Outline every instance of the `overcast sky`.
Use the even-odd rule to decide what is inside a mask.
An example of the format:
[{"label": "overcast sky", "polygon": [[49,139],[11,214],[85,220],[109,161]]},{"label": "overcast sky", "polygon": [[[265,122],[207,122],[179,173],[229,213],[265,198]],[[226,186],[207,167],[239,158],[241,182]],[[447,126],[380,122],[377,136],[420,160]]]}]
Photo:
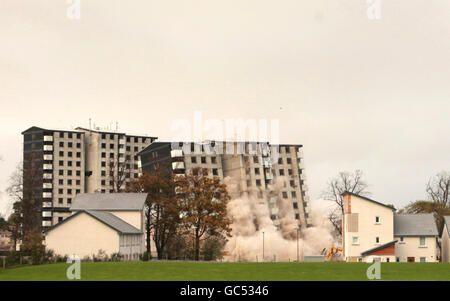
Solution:
[{"label": "overcast sky", "polygon": [[171,131],[172,122],[179,118],[192,120],[194,109],[202,112],[204,118],[280,119],[280,142],[303,144],[311,199],[318,198],[328,179],[342,170],[363,169],[374,199],[401,207],[413,200],[425,198],[425,184],[431,176],[442,170],[450,170],[450,0],[426,0],[382,1],[380,20],[369,20],[366,0],[314,1],[213,0],[157,1],[81,0],[81,17],[78,21],[67,18],[66,12],[68,5],[65,0],[1,0],[0,5],[0,100],[1,104],[0,135],[0,213],[9,209],[10,202],[4,192],[10,175],[22,156],[22,131],[33,125],[51,128],[88,127],[90,117],[96,125],[105,127],[118,122],[120,131],[158,136],[168,141],[176,134]]}]

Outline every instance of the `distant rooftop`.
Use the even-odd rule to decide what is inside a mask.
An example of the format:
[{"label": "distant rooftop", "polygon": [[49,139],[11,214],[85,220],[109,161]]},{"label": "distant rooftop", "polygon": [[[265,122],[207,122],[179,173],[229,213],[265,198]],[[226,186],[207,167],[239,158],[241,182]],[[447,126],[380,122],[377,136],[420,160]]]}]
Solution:
[{"label": "distant rooftop", "polygon": [[77,194],[74,200],[70,211],[91,210],[119,211],[138,211],[143,209],[147,197],[147,193],[84,193],[80,194]]},{"label": "distant rooftop", "polygon": [[394,214],[394,236],[437,236],[438,232],[433,214]]}]

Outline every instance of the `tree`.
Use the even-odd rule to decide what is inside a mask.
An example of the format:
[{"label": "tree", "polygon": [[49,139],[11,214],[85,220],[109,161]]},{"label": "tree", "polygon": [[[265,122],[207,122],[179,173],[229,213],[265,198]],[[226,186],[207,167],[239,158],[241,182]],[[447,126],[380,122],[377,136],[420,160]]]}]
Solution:
[{"label": "tree", "polygon": [[9,216],[8,220],[9,230],[11,233],[11,238],[13,242],[13,249],[16,250],[17,243],[21,238],[22,237],[21,232],[21,219],[19,214],[17,210],[13,210],[15,211]]},{"label": "tree", "polygon": [[195,260],[199,261],[200,247],[200,242],[207,238],[215,236],[218,237],[230,236],[231,229],[230,227],[231,221],[227,216],[227,204],[230,199],[225,183],[223,185],[218,177],[207,177],[208,171],[207,169],[194,168],[191,173],[184,176],[176,176],[175,181],[176,192],[180,203],[182,219],[182,223],[187,233],[193,233],[194,240]]},{"label": "tree", "polygon": [[130,164],[130,159],[121,160],[122,157],[117,157],[115,158],[111,158],[108,165],[109,169],[109,177],[113,192],[117,193],[122,191],[126,189],[125,185],[127,180],[130,176],[131,170]]},{"label": "tree", "polygon": [[363,171],[357,170],[353,173],[345,172],[341,172],[335,177],[329,180],[326,188],[322,193],[322,199],[332,202],[332,207],[329,213],[328,218],[334,227],[336,232],[340,235],[342,235],[342,216],[344,213],[344,199],[342,194],[347,191],[358,195],[365,196],[371,195],[368,191],[368,184],[363,179]]},{"label": "tree", "polygon": [[146,237],[147,251],[150,256],[151,252],[151,235],[153,231],[153,240],[157,249],[158,259],[164,258],[165,249],[170,240],[175,234],[178,228],[180,221],[180,211],[174,189],[174,183],[172,175],[157,171],[151,174],[145,173],[138,179],[132,181],[127,191],[132,191],[145,192],[148,194],[146,202]]},{"label": "tree", "polygon": [[450,173],[444,171],[439,173],[427,183],[426,190],[428,196],[431,201],[441,204],[445,207],[450,206]]},{"label": "tree", "polygon": [[8,230],[8,223],[6,219],[2,216],[0,214],[0,230]]},{"label": "tree", "polygon": [[400,214],[412,214],[427,213],[431,213],[434,215],[438,229],[441,229],[443,222],[443,217],[450,214],[450,206],[446,206],[442,203],[431,201],[426,201],[421,200],[412,202],[397,212]]},{"label": "tree", "polygon": [[40,215],[42,196],[42,180],[39,176],[42,166],[42,160],[38,155],[31,153],[24,158],[23,164],[19,164],[16,169],[10,177],[9,185],[6,190],[8,194],[13,200],[13,208],[15,213],[17,214],[15,218],[19,220],[21,231],[20,230],[21,239],[24,238],[27,233],[41,228],[41,222]]}]

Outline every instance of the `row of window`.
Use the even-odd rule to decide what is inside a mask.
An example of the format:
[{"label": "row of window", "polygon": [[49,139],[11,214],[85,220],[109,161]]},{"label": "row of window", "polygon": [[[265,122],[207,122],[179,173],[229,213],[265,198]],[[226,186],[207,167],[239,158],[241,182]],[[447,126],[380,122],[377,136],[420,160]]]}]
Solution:
[{"label": "row of window", "polygon": [[[203,156],[201,157],[200,158],[200,163],[202,164],[206,164],[207,162],[207,157]],[[217,163],[217,159],[214,155],[214,157],[210,157],[210,163],[215,164]],[[198,161],[197,162],[197,157],[193,156],[192,158],[191,156],[191,163],[197,163]]]},{"label": "row of window", "polygon": [[[63,204],[64,202],[64,198],[60,198],[62,197],[58,198],[58,204]],[[67,204],[71,204],[72,202],[72,198],[67,198]]]},{"label": "row of window", "polygon": [[[69,169],[65,171],[64,169],[60,169],[59,171],[58,169],[58,175],[61,176],[67,175],[68,176],[72,176],[73,174],[73,170]],[[80,170],[76,170],[75,172],[76,176],[81,176],[81,172]]]},{"label": "row of window", "polygon": [[[65,142],[61,141],[59,143],[59,147],[61,148],[65,147],[66,143],[65,145]],[[67,147],[69,148],[73,148],[73,144],[74,146],[73,142],[67,142]],[[81,143],[76,143],[75,145],[77,146],[75,147],[81,149]]]},{"label": "row of window", "polygon": [[[66,189],[66,194],[68,195],[72,195],[75,191],[75,194],[79,194],[81,192],[80,189],[74,189],[68,188],[70,189]],[[58,194],[62,195],[63,193],[64,195],[64,189],[60,188],[58,190]]]},{"label": "row of window", "polygon": [[[217,168],[213,168],[212,170],[211,168],[211,172],[213,176],[217,176],[219,175],[218,170]],[[206,168],[201,171],[202,172],[204,176],[208,176],[210,173],[210,171]],[[192,170],[193,175],[198,175],[198,170]]]},{"label": "row of window", "polygon": [[58,182],[59,185],[66,185],[70,186],[74,184],[73,183],[78,186],[81,185],[81,180],[77,179],[76,180],[68,179],[65,180],[66,183],[64,183],[64,179],[59,179]]},{"label": "row of window", "polygon": [[[128,172],[124,172],[125,178],[130,178],[132,173]],[[102,170],[101,172],[101,176],[106,178],[107,174],[105,170]],[[139,174],[137,173],[133,173],[133,178],[138,178],[139,176]],[[110,171],[109,174],[109,176],[114,176],[114,171]],[[101,184],[104,185],[106,184]]]},{"label": "row of window", "polygon": [[[73,157],[74,155],[75,154],[71,151],[68,151],[67,153],[67,157]],[[77,158],[81,158],[82,155],[81,152],[76,152],[75,155]],[[64,157],[66,153],[63,151],[59,151],[59,155],[60,157]]]},{"label": "row of window", "polygon": [[[423,247],[426,246],[426,238],[424,237],[419,237],[419,246]],[[352,239],[352,244],[357,245],[359,244],[359,237],[354,236]],[[380,239],[379,237],[375,237],[375,242],[376,244],[380,244]],[[400,237],[400,242],[404,242],[404,238],[402,237]]]},{"label": "row of window", "polygon": [[[64,166],[65,166],[64,162],[66,162],[68,167],[72,167],[73,165],[73,161],[66,161],[60,160],[59,162],[59,166],[63,167]],[[77,167],[81,167],[81,161],[75,161],[75,166]]]},{"label": "row of window", "polygon": [[[131,142],[133,139],[134,143],[144,143],[151,142],[147,140],[151,138],[136,137],[132,137],[128,136],[126,138],[126,142]],[[101,136],[101,139],[107,139],[109,136],[109,139],[114,140],[116,135],[114,134],[107,134],[103,133]]]},{"label": "row of window", "polygon": [[77,139],[81,139],[81,133],[75,133],[67,132],[69,133],[63,132],[59,132],[59,138],[65,138],[67,135],[67,138],[71,139],[75,136]]}]

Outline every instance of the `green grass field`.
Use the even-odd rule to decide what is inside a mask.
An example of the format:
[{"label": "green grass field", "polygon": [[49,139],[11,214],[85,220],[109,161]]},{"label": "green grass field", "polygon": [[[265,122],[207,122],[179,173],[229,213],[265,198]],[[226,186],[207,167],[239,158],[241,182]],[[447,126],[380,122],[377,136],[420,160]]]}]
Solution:
[{"label": "green grass field", "polygon": [[[81,280],[102,281],[112,280],[137,281],[141,280],[152,281],[164,280],[169,281],[206,281],[210,280],[221,281],[274,281],[327,280],[331,281],[348,280],[362,281],[367,280],[366,275],[367,263],[237,263],[173,262],[98,262],[94,263],[81,263]],[[450,280],[450,263],[381,263],[381,280]],[[66,270],[69,265],[62,263],[33,266],[28,266],[6,269],[0,269],[0,281],[66,281]]]}]

